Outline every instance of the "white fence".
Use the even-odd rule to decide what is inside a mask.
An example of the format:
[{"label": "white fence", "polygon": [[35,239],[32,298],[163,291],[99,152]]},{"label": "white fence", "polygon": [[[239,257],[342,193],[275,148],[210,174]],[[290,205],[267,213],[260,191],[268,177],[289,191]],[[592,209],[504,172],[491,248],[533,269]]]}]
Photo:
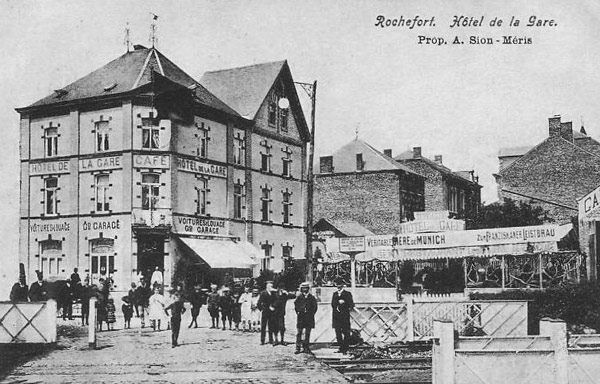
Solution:
[{"label": "white fence", "polygon": [[55,300],[49,300],[46,302],[24,303],[0,302],[0,344],[15,343],[52,343],[56,342],[57,332],[57,306]]}]

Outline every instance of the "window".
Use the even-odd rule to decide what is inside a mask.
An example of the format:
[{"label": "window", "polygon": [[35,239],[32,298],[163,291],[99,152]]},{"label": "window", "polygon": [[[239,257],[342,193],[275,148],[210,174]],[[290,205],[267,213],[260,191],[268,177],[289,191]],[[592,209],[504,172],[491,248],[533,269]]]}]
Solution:
[{"label": "window", "polygon": [[264,270],[269,270],[272,256],[272,245],[268,244],[265,244],[260,247],[262,248],[264,253],[264,257],[261,261],[261,269]]},{"label": "window", "polygon": [[269,172],[271,168],[270,160],[271,156],[270,151],[270,147],[269,147],[265,145],[264,150],[264,152],[261,152],[261,171],[265,172]]},{"label": "window", "polygon": [[276,127],[277,125],[277,111],[278,107],[277,104],[278,98],[275,92],[273,92],[269,101],[268,108],[268,124],[271,126]]},{"label": "window", "polygon": [[40,263],[41,261],[40,269],[44,276],[55,276],[61,274],[62,248],[62,242],[57,240],[52,240],[47,240],[40,242]]},{"label": "window", "polygon": [[262,221],[266,221],[266,222],[270,221],[270,206],[271,202],[270,197],[270,190],[267,188],[263,188],[262,191],[261,203],[262,207]]},{"label": "window", "polygon": [[44,180],[45,186],[45,214],[49,215],[53,215],[58,213],[57,209],[57,205],[58,201],[57,198],[58,182],[58,178],[48,178]]},{"label": "window", "polygon": [[292,258],[292,246],[287,245],[283,245],[285,246],[282,246],[282,254],[284,259],[287,259]]},{"label": "window", "polygon": [[207,211],[207,180],[203,179],[199,179],[199,184],[197,188],[198,197],[197,198],[197,213],[201,215],[206,215]]},{"label": "window", "polygon": [[288,131],[288,113],[289,109],[285,108],[287,109],[280,109],[280,125],[281,131],[286,132]]},{"label": "window", "polygon": [[237,136],[239,137],[234,137],[234,164],[243,165],[244,163],[245,152],[244,143],[244,139],[245,138]]},{"label": "window", "polygon": [[155,174],[142,174],[142,209],[147,210],[151,210],[156,209],[159,199],[159,190],[160,184],[159,179],[159,175]]},{"label": "window", "polygon": [[95,123],[96,141],[96,151],[98,152],[109,151],[109,125],[108,121],[100,121]]},{"label": "window", "polygon": [[356,169],[357,171],[361,171],[364,170],[364,165],[362,153],[358,154],[356,154]]},{"label": "window", "polygon": [[291,151],[287,150],[286,155],[283,159],[282,157],[283,165],[282,163],[283,167],[282,175],[285,177],[291,177],[291,166],[292,162],[291,155]]},{"label": "window", "polygon": [[58,131],[56,127],[50,127],[45,129],[44,128],[44,133],[45,151],[46,157],[57,156],[58,136]]},{"label": "window", "polygon": [[209,139],[208,134],[208,130],[203,121],[198,127],[199,128],[198,137],[198,143],[197,156],[204,158],[208,157],[207,156],[208,148],[208,143]]},{"label": "window", "polygon": [[283,192],[283,223],[286,224],[290,224],[291,222],[290,217],[291,219],[291,193],[287,192]]},{"label": "window", "polygon": [[458,191],[455,186],[449,186],[448,189],[448,198],[447,196],[448,204],[448,210],[451,212],[457,213],[458,211],[459,205],[458,207],[459,202]]},{"label": "window", "polygon": [[99,278],[105,275],[112,275],[115,271],[115,263],[114,240],[107,238],[90,239],[91,273],[92,282],[97,282]]},{"label": "window", "polygon": [[158,126],[154,125],[152,116],[151,118],[142,118],[142,149],[159,149],[159,141],[160,131]]},{"label": "window", "polygon": [[243,186],[240,184],[235,184],[234,187],[233,191],[234,217],[236,219],[240,219],[242,218]]},{"label": "window", "polygon": [[96,204],[96,212],[109,212],[109,199],[108,195],[109,183],[109,175],[101,175],[96,175],[96,184],[95,182],[96,192],[95,198]]}]

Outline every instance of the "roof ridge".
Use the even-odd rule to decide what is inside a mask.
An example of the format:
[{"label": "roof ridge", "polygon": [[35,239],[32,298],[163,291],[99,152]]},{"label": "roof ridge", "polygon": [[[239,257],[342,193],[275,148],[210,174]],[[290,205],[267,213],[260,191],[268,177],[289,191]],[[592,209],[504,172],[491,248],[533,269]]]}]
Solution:
[{"label": "roof ridge", "polygon": [[242,66],[223,69],[211,71],[208,71],[204,72],[205,74],[210,73],[215,73],[241,69],[253,67],[279,63],[283,64],[287,62],[287,58],[283,60],[274,61],[270,62],[267,62],[255,64]]},{"label": "roof ridge", "polygon": [[505,191],[514,194],[529,198],[538,200],[547,203],[563,207],[569,209],[578,210],[578,208],[576,207],[569,206],[559,202],[553,201],[539,197],[535,196],[536,195],[526,194],[521,192],[517,192],[507,188],[503,188],[500,190]]},{"label": "roof ridge", "polygon": [[148,64],[152,55],[152,50],[149,50],[148,55],[147,55],[145,60],[135,81],[131,89],[132,90],[138,87],[139,83]]}]

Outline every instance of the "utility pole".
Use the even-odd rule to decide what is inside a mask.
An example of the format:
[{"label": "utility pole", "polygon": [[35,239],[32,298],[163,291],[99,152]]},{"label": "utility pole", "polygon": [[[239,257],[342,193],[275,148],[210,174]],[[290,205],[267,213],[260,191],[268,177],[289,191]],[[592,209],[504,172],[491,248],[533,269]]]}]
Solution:
[{"label": "utility pole", "polygon": [[308,271],[307,272],[307,278],[311,283],[313,280],[313,264],[312,243],[313,221],[313,200],[314,178],[313,166],[314,160],[315,128],[316,95],[317,87],[317,81],[315,80],[312,86],[311,99],[312,103],[311,114],[311,122],[310,143],[307,178],[307,213],[306,254]]}]

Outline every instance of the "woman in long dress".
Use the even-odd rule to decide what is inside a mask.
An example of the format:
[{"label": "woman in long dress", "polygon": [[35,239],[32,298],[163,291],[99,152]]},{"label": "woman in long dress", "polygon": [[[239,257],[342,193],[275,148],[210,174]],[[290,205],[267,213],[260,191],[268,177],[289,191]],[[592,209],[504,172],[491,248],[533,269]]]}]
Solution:
[{"label": "woman in long dress", "polygon": [[251,318],[252,314],[251,307],[251,301],[252,295],[248,286],[244,287],[244,292],[240,296],[238,300],[238,304],[240,304],[241,312],[241,317],[242,327],[244,332],[251,330],[251,322],[252,322]]},{"label": "woman in long dress", "polygon": [[161,319],[163,319],[165,315],[164,311],[165,305],[165,300],[164,296],[160,294],[160,290],[158,287],[154,289],[154,293],[149,299],[149,305],[148,309],[149,313],[149,317],[153,330],[160,330],[161,324]]}]

